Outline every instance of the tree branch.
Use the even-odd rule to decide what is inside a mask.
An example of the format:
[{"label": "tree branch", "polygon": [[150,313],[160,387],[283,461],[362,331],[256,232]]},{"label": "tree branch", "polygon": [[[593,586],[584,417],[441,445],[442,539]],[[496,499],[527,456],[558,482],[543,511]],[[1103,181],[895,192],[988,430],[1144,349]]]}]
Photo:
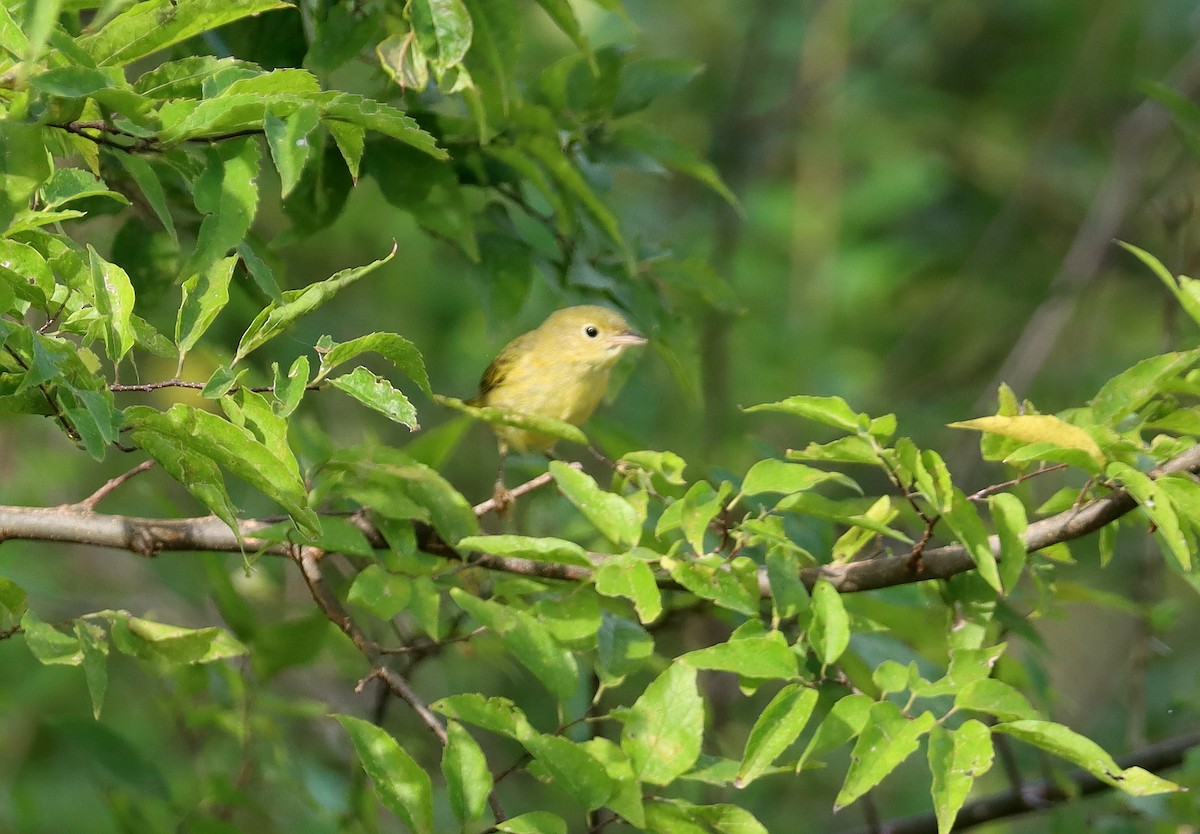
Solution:
[{"label": "tree branch", "polygon": [[[1066,790],[1062,780],[1049,780],[1027,784],[1019,791],[994,794],[965,804],[960,811],[952,830],[963,831],[985,823],[1041,810],[1085,796],[1112,790],[1113,786],[1084,770],[1071,770],[1062,777],[1072,786]],[[1156,772],[1179,766],[1188,751],[1200,745],[1200,733],[1192,733],[1155,744],[1118,758],[1117,762],[1123,768],[1136,766]],[[923,814],[892,821],[883,821],[878,828],[857,828],[848,834],[936,834],[938,827],[934,814]]]},{"label": "tree branch", "polygon": [[[265,520],[239,521],[239,536],[216,517],[161,519],[101,514],[68,506],[44,508],[0,505],[0,542],[11,539],[73,543],[127,550],[150,558],[166,551],[255,552],[293,558],[294,545],[261,539],[258,535],[273,523]],[[944,579],[976,568],[964,546],[955,544],[924,551],[916,564],[908,553],[843,564],[831,564],[803,569],[802,578],[810,588],[819,579],[829,580],[840,593],[852,593],[935,579]],[[1107,495],[1029,525],[1023,540],[1028,553],[1090,534],[1133,510],[1138,504],[1125,489],[1115,489]],[[578,582],[591,580],[593,568],[474,553],[461,554],[427,525],[417,525],[418,547],[429,553],[487,569],[533,577]],[[1183,472],[1200,473],[1200,444],[1149,472],[1151,477]],[[381,532],[361,513],[352,519],[376,549],[388,546]],[[761,596],[769,599],[771,592],[765,569],[760,569],[758,579]],[[681,587],[668,577],[659,577],[659,587],[675,589]],[[995,554],[1000,555],[999,539],[994,535],[988,539]],[[601,562],[608,554],[594,553],[592,559]]]}]

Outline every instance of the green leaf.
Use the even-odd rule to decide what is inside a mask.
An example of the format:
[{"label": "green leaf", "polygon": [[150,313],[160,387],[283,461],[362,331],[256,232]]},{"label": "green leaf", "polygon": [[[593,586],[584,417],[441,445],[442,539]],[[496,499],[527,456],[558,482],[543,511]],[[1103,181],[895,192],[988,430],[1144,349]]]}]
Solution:
[{"label": "green leaf", "polygon": [[810,600],[810,595],[801,578],[801,566],[799,557],[793,552],[777,547],[772,547],[767,551],[766,562],[768,580],[771,591],[773,614],[776,621],[793,617],[808,609]]},{"label": "green leaf", "polygon": [[544,769],[552,782],[571,795],[589,810],[600,807],[612,796],[615,786],[605,767],[582,746],[560,736],[540,733],[532,733],[519,740],[534,757],[537,765]]},{"label": "green leaf", "polygon": [[[130,438],[162,467],[173,478],[187,488],[189,492],[232,530],[238,531],[238,512],[226,489],[220,469],[212,458],[194,449],[189,448],[176,437],[174,432],[162,433],[155,431],[138,432],[136,428]],[[126,410],[126,417],[136,417],[137,407]]]},{"label": "green leaf", "polygon": [[561,491],[567,498],[603,535],[620,548],[628,549],[636,545],[641,535],[641,522],[635,509],[621,496],[602,490],[590,476],[561,461],[550,461],[549,469]]},{"label": "green leaf", "polygon": [[1028,558],[1024,538],[1027,527],[1027,519],[1024,505],[1016,496],[1009,493],[1001,493],[988,498],[988,503],[991,517],[999,540],[1000,550],[999,576],[1002,586],[1009,589],[1015,588],[1024,570]]},{"label": "green leaf", "polygon": [[459,541],[457,547],[461,550],[473,550],[505,557],[515,557],[541,562],[594,567],[583,547],[572,542],[552,537],[539,538],[515,535],[487,535],[467,537]]},{"label": "green leaf", "polygon": [[[127,423],[132,429],[132,440],[162,464],[194,494],[217,512],[217,506],[209,502],[214,490],[219,490],[221,506],[228,500],[215,469],[199,461],[206,460],[221,466],[280,504],[302,530],[313,535],[320,531],[316,515],[307,504],[307,491],[294,458],[286,446],[277,446],[274,452],[248,429],[225,420],[214,414],[182,404],[177,404],[165,413],[146,407],[132,407],[126,410]],[[202,487],[203,495],[193,488],[194,484]]]},{"label": "green leaf", "polygon": [[1200,281],[1184,276],[1175,276],[1156,258],[1144,250],[1123,241],[1116,241],[1119,245],[1136,256],[1140,260],[1161,280],[1188,314],[1195,322],[1200,323]]},{"label": "green leaf", "polygon": [[106,197],[128,206],[130,201],[123,195],[108,188],[106,184],[91,172],[77,168],[59,168],[41,188],[42,207],[46,209],[56,209],[74,201],[97,197]]},{"label": "green leaf", "polygon": [[411,9],[414,35],[439,78],[448,70],[463,60],[471,44],[473,29],[471,17],[461,0],[414,0]]},{"label": "green leaf", "polygon": [[932,779],[931,792],[938,825],[938,834],[949,834],[956,818],[976,779],[991,769],[994,753],[989,727],[971,718],[953,731],[936,725],[931,729],[928,745],[928,760]]},{"label": "green leaf", "polygon": [[480,599],[458,588],[452,588],[449,593],[456,604],[499,637],[519,662],[523,665],[560,701],[565,701],[573,695],[578,685],[578,669],[572,654],[560,645],[545,626],[528,613],[501,603]]},{"label": "green leaf", "polygon": [[942,515],[946,523],[971,556],[981,577],[997,592],[1004,593],[999,572],[987,531],[975,507],[958,488],[953,488],[950,510]]},{"label": "green leaf", "polygon": [[641,125],[634,124],[622,126],[613,132],[613,141],[643,152],[665,167],[690,177],[704,185],[740,212],[740,205],[736,197],[721,177],[716,167],[697,152],[692,146],[676,141],[664,133]]},{"label": "green leaf", "polygon": [[772,631],[765,635],[740,639],[734,639],[705,648],[685,653],[677,658],[678,662],[685,663],[698,669],[712,669],[736,673],[744,677],[768,679],[794,679],[799,673],[797,657],[780,632]]},{"label": "green leaf", "polygon": [[133,346],[135,341],[132,325],[134,290],[127,273],[118,266],[103,260],[89,243],[87,247],[91,270],[93,301],[104,327],[104,340],[107,354],[114,363],[119,363]]},{"label": "green leaf", "polygon": [[932,712],[925,712],[913,720],[905,716],[896,705],[886,700],[872,706],[868,720],[862,729],[851,755],[851,761],[845,781],[835,800],[834,806],[835,812],[849,805],[881,781],[918,748],[920,737],[937,724]]},{"label": "green leaf", "polygon": [[243,242],[257,211],[259,192],[257,182],[260,164],[259,146],[249,137],[228,140],[206,148],[204,169],[195,181],[193,198],[196,209],[203,214],[195,248],[181,269],[181,274],[186,276],[205,272],[219,259]]},{"label": "green leaf", "polygon": [[849,619],[840,595],[834,586],[825,579],[818,579],[812,588],[811,597],[812,624],[809,642],[823,664],[835,663],[849,645],[850,630]]},{"label": "green leaf", "polygon": [[628,712],[621,735],[621,748],[628,757],[639,780],[658,785],[669,784],[692,767],[699,757],[704,730],[704,703],[696,687],[697,670],[684,664],[673,663],[647,686]]},{"label": "green leaf", "polygon": [[560,816],[546,811],[533,811],[496,823],[497,830],[511,834],[567,834],[567,824]]},{"label": "green leaf", "polygon": [[753,465],[746,475],[742,483],[741,492],[747,495],[755,495],[765,493],[791,494],[810,490],[823,483],[831,481],[847,486],[861,494],[861,490],[855,481],[842,473],[825,471],[804,465],[773,459],[764,459]]},{"label": "green leaf", "polygon": [[[563,150],[555,142],[536,134],[524,143],[523,150],[543,165],[550,176],[566,194],[575,199],[592,217],[603,232],[623,254],[627,269],[632,272],[632,254],[628,249],[620,230],[618,218],[596,194],[577,168],[565,155]],[[567,0],[554,0],[565,5]]]},{"label": "green leaf", "polygon": [[345,122],[329,120],[324,123],[342,156],[345,161],[353,182],[357,183],[360,172],[360,167],[365,145],[365,132],[362,127]]},{"label": "green leaf", "polygon": [[435,394],[433,398],[438,404],[469,415],[493,425],[510,426],[549,437],[587,445],[587,437],[579,428],[567,422],[535,413],[491,406],[480,407],[468,405],[459,399]]},{"label": "green leaf", "polygon": [[278,116],[268,108],[264,118],[264,130],[271,155],[280,177],[282,198],[286,198],[296,186],[315,145],[311,138],[319,123],[318,108],[312,104],[305,104],[283,116]]},{"label": "green leaf", "polygon": [[21,617],[27,612],[27,595],[22,587],[4,577],[0,577],[0,631],[9,631],[19,624]]},{"label": "green leaf", "polygon": [[415,407],[402,392],[392,386],[388,380],[378,376],[363,366],[358,366],[351,373],[327,380],[331,385],[372,409],[383,414],[393,421],[400,423],[415,431],[420,428],[417,420]]},{"label": "green leaf", "polygon": [[130,616],[123,612],[112,612],[109,616],[112,626],[112,637],[115,646],[125,653],[148,660],[162,661],[174,665],[187,665],[208,663],[246,655],[249,649],[223,629],[214,627],[198,629],[190,629]]},{"label": "green leaf", "polygon": [[798,395],[780,401],[746,407],[741,410],[750,413],[766,411],[787,413],[837,428],[855,435],[869,423],[869,417],[856,413],[841,397],[829,397]]},{"label": "green leaf", "polygon": [[481,817],[486,807],[488,797],[493,787],[493,778],[488,768],[486,757],[476,741],[462,725],[455,721],[447,721],[448,740],[442,756],[441,769],[445,778],[451,806],[459,822],[465,824]]},{"label": "green leaf", "polygon": [[641,667],[654,653],[654,640],[647,630],[632,620],[602,612],[602,622],[597,637],[595,669],[604,686],[614,687],[620,684],[627,676]]},{"label": "green leaf", "polygon": [[499,697],[486,697],[477,693],[464,693],[449,696],[430,704],[432,709],[448,717],[483,728],[493,733],[514,739],[519,739],[531,734],[533,730],[522,711],[510,699]]},{"label": "green leaf", "polygon": [[206,272],[193,275],[184,281],[182,287],[182,301],[178,312],[175,330],[175,340],[179,349],[181,365],[185,355],[193,348],[228,302],[228,290],[237,261],[235,256],[218,260]]},{"label": "green leaf", "polygon": [[796,772],[800,772],[809,760],[839,747],[859,734],[867,722],[871,710],[875,703],[869,696],[859,693],[853,693],[843,697],[834,704],[815,732],[808,745],[796,764]]},{"label": "green leaf", "polygon": [[340,271],[324,281],[311,284],[304,288],[283,293],[282,301],[271,303],[259,313],[243,335],[231,365],[235,364],[251,352],[281,333],[290,324],[325,303],[338,292],[392,259],[396,252],[395,244],[390,253],[383,258],[363,266]]},{"label": "green leaf", "polygon": [[[52,173],[51,161],[46,145],[47,138],[41,125],[25,124],[9,119],[0,120],[0,228],[8,227],[15,216],[29,209],[30,201],[37,189]],[[45,217],[53,217],[55,213],[38,213]]]},{"label": "green leaf", "polygon": [[594,69],[595,61],[589,44],[569,0],[535,0],[561,31],[572,41]]},{"label": "green leaf", "polygon": [[279,367],[276,363],[272,363],[273,375],[273,393],[276,400],[275,411],[280,417],[285,418],[291,415],[298,406],[305,393],[309,378],[309,363],[307,357],[301,355],[294,360],[286,375],[281,374]]},{"label": "green leaf", "polygon": [[597,593],[611,597],[625,597],[632,602],[640,622],[649,623],[658,618],[663,610],[662,597],[653,571],[646,561],[633,554],[606,557],[595,573],[595,585]]},{"label": "green leaf", "polygon": [[757,616],[760,604],[756,567],[750,560],[740,557],[728,563],[722,556],[714,555],[691,560],[663,558],[661,563],[675,581],[699,597],[713,601],[718,606],[750,616]]},{"label": "green leaf", "polygon": [[48,304],[48,299],[54,294],[55,278],[44,256],[31,246],[9,239],[0,239],[0,277],[9,282],[17,296],[37,305],[44,309]]},{"label": "green leaf", "polygon": [[386,807],[399,817],[414,834],[432,834],[434,830],[432,798],[432,785],[428,774],[386,731],[367,721],[346,715],[334,714],[335,718],[340,722],[349,735],[364,769],[370,779],[377,795]]},{"label": "green leaf", "polygon": [[380,618],[390,619],[406,609],[412,596],[412,584],[409,577],[399,574],[390,574],[378,564],[371,564],[358,573],[347,594],[347,601],[363,606]]},{"label": "green leaf", "polygon": [[734,787],[743,788],[765,773],[779,756],[794,742],[809,720],[818,699],[818,693],[815,689],[805,688],[797,684],[790,684],[782,688],[758,716],[747,739]]},{"label": "green leaf", "polygon": [[398,334],[388,333],[373,333],[342,343],[335,343],[322,353],[319,380],[340,364],[367,352],[374,352],[384,357],[409,376],[428,396],[433,397],[423,359],[417,348],[408,340]]},{"label": "green leaf", "polygon": [[1135,412],[1164,391],[1167,384],[1188,370],[1200,360],[1200,349],[1183,352],[1171,352],[1146,359],[1106,382],[1090,403],[1096,422],[1103,424],[1115,424],[1126,416]]},{"label": "green leaf", "polygon": [[40,620],[32,610],[26,610],[20,620],[27,647],[38,661],[47,665],[81,665],[84,661],[84,654],[79,637],[67,635],[50,625]]},{"label": "green leaf", "polygon": [[1036,719],[1040,717],[1038,711],[1033,708],[1023,694],[1010,685],[994,678],[984,678],[967,684],[955,694],[955,706],[960,709],[967,709],[992,715],[1002,720]]},{"label": "green leaf", "polygon": [[74,629],[82,654],[83,665],[90,697],[92,702],[94,719],[99,720],[107,687],[107,659],[109,647],[107,636],[101,627],[82,620],[75,620]]},{"label": "green leaf", "polygon": [[948,427],[975,430],[1016,440],[1026,443],[1048,443],[1060,448],[1083,451],[1098,465],[1104,464],[1105,456],[1093,437],[1085,430],[1052,415],[1029,414],[1025,415],[979,417],[971,420],[949,423]]},{"label": "green leaf", "polygon": [[124,65],[187,39],[243,18],[271,10],[291,8],[280,0],[186,0],[146,0],[132,6],[106,23],[101,29],[78,40],[79,45],[100,65]]},{"label": "green leaf", "polygon": [[153,166],[143,158],[134,154],[116,154],[118,161],[130,175],[172,240],[177,242],[177,233],[162,184]]},{"label": "green leaf", "polygon": [[1064,758],[1087,771],[1101,780],[1132,795],[1141,796],[1184,790],[1181,786],[1148,773],[1141,768],[1135,767],[1122,770],[1108,753],[1096,743],[1060,724],[1043,720],[1020,720],[996,724],[993,729]]},{"label": "green leaf", "polygon": [[1185,572],[1191,570],[1191,551],[1170,493],[1147,475],[1124,463],[1114,461],[1105,471],[1109,477],[1118,478],[1142,509],[1155,525],[1155,536],[1165,552],[1171,555]]},{"label": "green leaf", "polygon": [[912,540],[906,535],[879,520],[880,515],[886,516],[890,514],[890,501],[887,496],[883,496],[868,508],[866,512],[861,511],[861,503],[854,501],[834,501],[816,493],[798,493],[784,497],[776,506],[776,510],[814,516],[872,532],[912,545]]},{"label": "green leaf", "polygon": [[617,91],[613,106],[613,114],[619,116],[642,110],[656,99],[684,88],[703,71],[703,66],[691,60],[675,58],[649,58],[630,62],[622,67]]}]

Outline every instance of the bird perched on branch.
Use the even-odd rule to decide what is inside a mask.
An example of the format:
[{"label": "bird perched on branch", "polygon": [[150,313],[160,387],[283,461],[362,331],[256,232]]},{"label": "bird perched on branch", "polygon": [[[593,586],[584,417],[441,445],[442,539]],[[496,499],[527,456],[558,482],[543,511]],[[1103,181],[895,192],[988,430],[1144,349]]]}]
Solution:
[{"label": "bird perched on branch", "polygon": [[[633,329],[619,313],[604,307],[587,305],[564,308],[552,313],[539,327],[515,338],[502,349],[483,374],[478,395],[467,405],[497,407],[552,418],[578,426],[591,415],[604,396],[612,367],[626,348],[645,344],[647,340]],[[514,426],[493,424],[500,450],[500,473],[496,486],[497,501],[508,495],[503,486],[503,465],[508,451],[549,453],[557,438],[552,435]]]}]

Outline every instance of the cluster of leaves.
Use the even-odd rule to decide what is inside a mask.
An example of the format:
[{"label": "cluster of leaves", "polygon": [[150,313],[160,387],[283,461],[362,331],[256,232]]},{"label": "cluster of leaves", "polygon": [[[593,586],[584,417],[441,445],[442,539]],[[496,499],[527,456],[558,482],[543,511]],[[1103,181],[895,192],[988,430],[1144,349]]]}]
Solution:
[{"label": "cluster of leaves", "polygon": [[[481,264],[500,310],[521,301],[538,266],[565,290],[604,295],[653,319],[673,288],[728,306],[729,292],[699,264],[664,260],[652,241],[630,240],[599,186],[619,167],[680,170],[729,197],[708,164],[630,117],[695,73],[683,62],[631,60],[620,48],[591,49],[567,0],[537,2],[578,48],[522,90],[512,70],[522,19],[516,0],[413,0],[399,13],[334,4],[317,16],[272,0],[148,0],[80,19],[79,4],[27,3],[19,15],[0,5],[0,409],[50,417],[93,458],[116,446],[140,449],[232,531],[239,547],[295,557],[322,615],[271,629],[221,570],[210,570],[211,593],[229,629],[182,630],[109,609],[75,618],[67,631],[40,621],[16,583],[0,578],[0,635],[20,634],[40,662],[83,666],[97,717],[106,695],[109,645],[169,676],[208,663],[232,690],[229,658],[249,653],[259,685],[329,649],[352,680],[367,671],[387,682],[389,650],[449,656],[465,645],[488,662],[521,669],[546,692],[517,702],[483,683],[425,705],[393,683],[442,744],[438,790],[424,764],[440,754],[357,717],[338,716],[380,799],[414,832],[438,831],[441,799],[464,828],[559,834],[572,816],[600,810],[643,831],[765,831],[749,807],[694,799],[770,776],[804,780],[838,748],[853,745],[835,807],[858,801],[925,743],[939,828],[948,831],[976,779],[992,769],[996,733],[1046,749],[1132,795],[1172,792],[1177,786],[1135,767],[1122,769],[1097,744],[1047,717],[1022,690],[1031,676],[1006,651],[1010,638],[1035,639],[1017,611],[1050,603],[1065,542],[1028,558],[1029,515],[1069,509],[1122,488],[1142,506],[1174,570],[1193,585],[1200,489],[1189,477],[1149,471],[1195,446],[1198,350],[1150,358],[1109,382],[1087,406],[1052,417],[1002,391],[999,414],[958,424],[984,433],[983,454],[1016,470],[1007,488],[967,496],[937,453],[898,436],[896,417],[859,414],[840,399],[799,396],[749,409],[792,414],[840,432],[839,438],[757,462],[741,476],[707,481],[670,450],[622,455],[609,486],[561,461],[549,464],[557,496],[579,512],[560,538],[482,534],[470,503],[437,471],[457,434],[425,436],[403,450],[356,447],[305,459],[289,440],[288,421],[314,389],[334,389],[412,429],[417,409],[393,382],[363,367],[334,375],[343,364],[373,351],[432,396],[419,350],[400,333],[372,333],[337,344],[327,337],[287,367],[256,368],[250,355],[393,256],[297,288],[283,289],[270,248],[253,231],[266,157],[277,174],[294,238],[333,222],[357,178],[368,175],[425,230]],[[192,53],[187,40],[262,13],[302,16],[309,36],[302,70]],[[974,568],[927,592],[848,596],[838,578],[864,565],[900,563],[915,582],[934,538],[944,536]],[[706,674],[735,675],[746,700],[765,699],[738,755],[724,755],[706,727]],[[400,105],[323,88],[318,79],[371,48]],[[567,802],[505,819],[501,797],[516,772],[556,787]],[[728,627],[726,640],[680,652],[658,634],[699,610]],[[1087,477],[1031,510],[1018,492],[1022,480],[1060,466]],[[208,405],[118,406],[119,395],[158,388],[199,387]],[[228,475],[284,510],[286,521],[247,526]],[[212,325],[236,295],[257,303],[236,344],[214,343]],[[175,361],[177,379],[120,384],[117,373],[155,356]],[[179,285],[172,335],[162,333],[146,296]],[[107,255],[88,243],[88,221],[117,214],[122,224]],[[188,355],[201,346],[223,358],[206,380],[182,380]],[[1195,316],[1195,285],[1138,252]],[[840,469],[862,465],[883,475],[889,491],[873,496]],[[886,632],[907,660],[871,658],[860,638]],[[344,575],[318,577],[309,552],[343,555]],[[578,429],[541,423],[538,428],[578,441]],[[140,60],[167,50],[182,51],[146,69]],[[529,417],[475,411],[500,423]],[[329,621],[352,639],[335,643]],[[259,709],[243,692],[237,709]],[[1103,528],[1108,559],[1114,525]]]}]

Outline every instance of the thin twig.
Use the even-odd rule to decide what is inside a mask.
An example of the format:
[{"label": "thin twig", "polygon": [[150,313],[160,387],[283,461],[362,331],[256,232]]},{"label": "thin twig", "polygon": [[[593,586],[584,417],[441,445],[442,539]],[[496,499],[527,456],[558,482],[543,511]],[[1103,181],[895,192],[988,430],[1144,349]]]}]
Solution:
[{"label": "thin twig", "polygon": [[109,480],[86,498],[69,506],[70,509],[81,511],[92,511],[99,502],[132,478],[153,468],[156,464],[155,459],[148,459],[126,472]]},{"label": "thin twig", "polygon": [[1032,472],[1024,473],[1013,479],[986,487],[968,496],[967,499],[971,501],[979,501],[993,494],[1022,483],[1034,477],[1067,468],[1068,464],[1062,463],[1041,468]]},{"label": "thin twig", "polygon": [[[507,496],[510,502],[546,485],[552,481],[554,476],[549,472],[541,474],[518,486],[509,491]],[[500,503],[494,498],[490,498],[473,507],[475,515],[479,517],[496,510]],[[582,465],[577,462],[570,462],[569,467],[576,469],[582,469]]]}]

